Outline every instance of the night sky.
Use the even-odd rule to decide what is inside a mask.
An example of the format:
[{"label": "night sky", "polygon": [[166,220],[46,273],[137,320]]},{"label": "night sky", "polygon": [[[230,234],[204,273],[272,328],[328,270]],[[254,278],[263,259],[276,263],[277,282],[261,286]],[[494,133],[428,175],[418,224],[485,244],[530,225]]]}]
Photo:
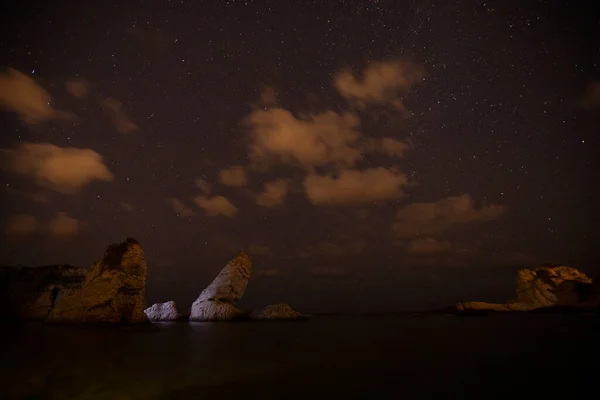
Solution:
[{"label": "night sky", "polygon": [[1,13],[0,94],[2,213],[1,265],[45,265],[63,263],[88,266],[101,257],[106,245],[132,237],[141,242],[148,260],[148,301],[176,300],[185,309],[237,251],[245,247],[254,257],[254,274],[241,305],[249,307],[284,301],[303,311],[387,311],[439,307],[463,300],[505,300],[513,293],[515,269],[550,262],[570,265],[592,274],[598,273],[600,154],[600,19],[581,2],[535,1],[219,1],[147,2],[10,2]]}]

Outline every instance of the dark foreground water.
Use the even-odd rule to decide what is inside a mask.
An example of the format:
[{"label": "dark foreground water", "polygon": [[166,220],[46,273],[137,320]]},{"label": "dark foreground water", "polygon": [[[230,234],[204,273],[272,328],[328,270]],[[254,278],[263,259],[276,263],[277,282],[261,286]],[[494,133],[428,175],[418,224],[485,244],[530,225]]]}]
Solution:
[{"label": "dark foreground water", "polygon": [[80,328],[36,325],[2,326],[1,387],[0,398],[97,399],[192,399],[254,398],[263,399],[330,398],[463,398],[486,399],[532,395],[538,398],[596,398],[600,373],[600,323],[598,315],[509,314],[484,317],[463,317],[448,315],[320,316],[304,322],[252,323],[193,323],[159,324],[157,330],[139,327],[103,328]]}]

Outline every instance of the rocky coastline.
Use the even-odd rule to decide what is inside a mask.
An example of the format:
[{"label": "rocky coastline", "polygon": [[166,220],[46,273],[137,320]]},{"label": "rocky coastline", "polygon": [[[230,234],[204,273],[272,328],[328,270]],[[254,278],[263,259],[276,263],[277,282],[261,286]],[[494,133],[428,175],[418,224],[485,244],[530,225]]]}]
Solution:
[{"label": "rocky coastline", "polygon": [[290,306],[283,304],[272,305],[256,311],[243,311],[236,308],[236,304],[244,294],[252,272],[252,260],[244,250],[226,265],[208,287],[202,291],[187,313],[180,313],[174,300],[147,306],[146,301],[147,266],[142,246],[134,239],[128,238],[123,243],[109,245],[102,258],[89,268],[60,265],[41,267],[0,267],[0,320],[41,321],[50,324],[95,325],[136,324],[158,322],[181,322],[245,321],[304,320],[309,316],[294,311]]}]

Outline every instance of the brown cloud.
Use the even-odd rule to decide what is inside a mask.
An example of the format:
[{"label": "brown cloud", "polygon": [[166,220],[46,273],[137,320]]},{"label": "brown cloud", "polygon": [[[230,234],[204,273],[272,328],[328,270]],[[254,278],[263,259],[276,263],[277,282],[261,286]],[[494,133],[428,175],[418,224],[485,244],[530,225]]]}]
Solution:
[{"label": "brown cloud", "polygon": [[82,225],[80,221],[74,218],[68,216],[66,212],[58,212],[55,217],[50,221],[49,226],[50,233],[54,236],[73,236],[78,234]]},{"label": "brown cloud", "polygon": [[173,211],[178,215],[176,216],[185,217],[189,217],[195,215],[195,214],[194,210],[189,207],[179,200],[179,199],[171,197],[167,199],[168,204],[172,207]]},{"label": "brown cloud", "polygon": [[590,110],[600,108],[600,81],[591,81],[587,86],[581,102],[581,106],[586,109]]},{"label": "brown cloud", "polygon": [[297,118],[288,111],[280,108],[266,109],[256,109],[246,118],[245,122],[250,128],[251,137],[250,152],[250,159],[256,163],[274,161],[286,164],[298,164],[308,169],[329,164],[352,166],[361,156],[360,149],[355,147],[360,135],[356,129],[359,123],[359,118],[350,113],[340,114],[330,111],[315,115],[302,118]]},{"label": "brown cloud", "polygon": [[207,181],[201,178],[196,178],[194,182],[196,187],[200,189],[204,194],[208,194],[210,193],[212,189],[212,185]]},{"label": "brown cloud", "polygon": [[416,239],[409,241],[406,247],[407,251],[411,253],[418,254],[432,254],[445,252],[451,250],[452,247],[450,241],[439,241],[434,238],[425,238],[421,239]]},{"label": "brown cloud", "polygon": [[209,216],[215,216],[222,215],[228,217],[233,217],[238,211],[236,207],[226,198],[222,196],[215,196],[211,198],[204,196],[199,196],[194,198],[194,202],[201,208],[205,210],[206,214]]},{"label": "brown cloud", "polygon": [[8,68],[7,72],[0,73],[0,106],[7,110],[17,113],[23,122],[30,125],[35,125],[49,120],[58,119],[76,119],[75,115],[71,113],[58,110],[52,107],[51,103],[52,99],[49,93],[43,88],[31,77],[21,72],[11,68]]},{"label": "brown cloud", "polygon": [[407,143],[391,138],[384,138],[379,141],[380,147],[379,145],[379,150],[385,154],[392,157],[402,157],[409,147]]},{"label": "brown cloud", "polygon": [[129,203],[125,202],[121,202],[120,204],[122,208],[126,211],[133,211],[134,207]]},{"label": "brown cloud", "polygon": [[266,207],[274,207],[283,204],[288,190],[288,183],[283,179],[265,183],[263,192],[258,195],[256,199],[256,203],[261,206]]},{"label": "brown cloud", "polygon": [[221,170],[219,174],[220,179],[221,183],[222,183],[228,186],[232,186],[239,187],[247,185],[247,176],[245,171],[243,167],[239,166],[234,166],[229,168]]},{"label": "brown cloud", "polygon": [[101,155],[90,149],[69,147],[63,148],[48,143],[20,143],[16,149],[0,149],[0,156],[2,169],[32,177],[40,185],[65,194],[70,194],[78,192],[86,185],[96,180],[105,181],[111,181],[113,176],[104,163]]},{"label": "brown cloud", "polygon": [[248,253],[252,255],[267,255],[271,254],[271,251],[269,247],[254,243],[251,243],[247,248]]},{"label": "brown cloud", "polygon": [[14,214],[9,217],[7,223],[5,227],[5,233],[8,235],[21,236],[25,235],[30,234],[36,231],[37,227],[37,221],[35,217],[27,214]]},{"label": "brown cloud", "polygon": [[123,108],[124,108],[120,102],[113,98],[107,98],[102,101],[102,105],[110,112],[113,123],[119,133],[125,133],[123,134],[131,133],[137,130],[138,126],[128,117]]},{"label": "brown cloud", "polygon": [[422,81],[425,75],[424,69],[418,65],[405,60],[395,60],[383,62],[371,62],[364,70],[361,78],[357,78],[351,70],[346,69],[334,74],[334,85],[340,94],[349,101],[360,107],[376,104],[389,104],[399,110],[406,110],[399,94],[406,92],[414,85]]},{"label": "brown cloud", "polygon": [[77,98],[86,98],[90,92],[91,82],[84,79],[79,78],[75,78],[65,82],[65,87],[68,93]]},{"label": "brown cloud", "polygon": [[498,218],[506,212],[505,207],[493,204],[483,206],[477,209],[471,196],[467,194],[458,196],[445,198],[436,202],[424,203],[415,203],[402,207],[398,212],[393,227],[394,232],[401,238],[412,238],[420,236],[427,236],[439,234],[458,226],[478,222],[493,220]]},{"label": "brown cloud", "polygon": [[307,196],[311,203],[318,205],[358,204],[392,199],[402,197],[402,187],[407,184],[407,176],[396,169],[388,169],[379,167],[362,170],[343,170],[337,178],[329,176],[308,175],[304,181],[304,186]]},{"label": "brown cloud", "polygon": [[260,102],[262,106],[267,107],[276,106],[277,104],[277,93],[274,88],[270,86],[265,86],[261,92],[260,98]]}]

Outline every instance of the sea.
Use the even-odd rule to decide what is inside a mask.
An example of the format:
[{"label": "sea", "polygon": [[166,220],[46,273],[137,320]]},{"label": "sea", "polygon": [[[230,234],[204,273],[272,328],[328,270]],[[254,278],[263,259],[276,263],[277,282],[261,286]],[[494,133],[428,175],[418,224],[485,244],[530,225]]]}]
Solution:
[{"label": "sea", "polygon": [[555,398],[565,399],[597,398],[600,385],[600,315],[592,313],[563,314],[553,313],[493,314],[485,316],[461,316],[446,314],[407,314],[377,315],[317,315],[304,322],[273,322],[165,323],[135,326],[99,327],[52,326],[34,323],[1,325],[2,349],[0,360],[0,399],[265,399],[464,399]]}]

